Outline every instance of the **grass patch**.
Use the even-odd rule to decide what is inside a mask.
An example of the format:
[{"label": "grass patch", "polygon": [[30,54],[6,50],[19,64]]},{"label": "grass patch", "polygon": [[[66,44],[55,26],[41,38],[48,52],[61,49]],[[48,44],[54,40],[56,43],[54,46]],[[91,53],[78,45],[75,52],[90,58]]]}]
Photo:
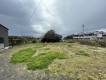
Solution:
[{"label": "grass patch", "polygon": [[48,65],[52,63],[54,59],[65,59],[66,57],[64,53],[58,52],[47,52],[49,53],[45,53],[32,58],[28,63],[27,65],[29,70],[43,69],[48,67]]},{"label": "grass patch", "polygon": [[37,43],[35,46],[35,48],[41,48],[45,47],[45,44],[41,43]]},{"label": "grass patch", "polygon": [[11,60],[10,62],[16,64],[17,63],[21,63],[25,62],[26,63],[29,70],[43,69],[48,67],[48,65],[52,63],[54,59],[65,59],[66,57],[66,55],[64,53],[60,52],[51,52],[53,51],[49,52],[51,51],[47,52],[43,53],[44,54],[40,54],[37,56],[32,56],[36,53],[35,52],[32,48],[26,48],[28,49],[21,50],[17,52],[12,55]]},{"label": "grass patch", "polygon": [[27,60],[31,58],[35,51],[34,51],[30,48],[26,48],[28,49],[21,50],[12,55],[11,60],[10,62],[15,64],[18,63],[26,62]]},{"label": "grass patch", "polygon": [[50,48],[44,48],[44,50],[50,50]]},{"label": "grass patch", "polygon": [[66,45],[69,47],[72,47],[72,45],[70,44]]},{"label": "grass patch", "polygon": [[82,50],[79,51],[75,54],[77,55],[88,56],[89,57],[91,55]]}]

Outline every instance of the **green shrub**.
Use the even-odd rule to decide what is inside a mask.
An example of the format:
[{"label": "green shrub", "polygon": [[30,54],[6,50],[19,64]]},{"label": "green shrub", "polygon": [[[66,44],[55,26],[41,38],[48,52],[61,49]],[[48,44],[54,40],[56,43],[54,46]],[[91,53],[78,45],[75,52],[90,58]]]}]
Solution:
[{"label": "green shrub", "polygon": [[48,65],[52,63],[54,59],[58,58],[56,59],[62,59],[66,58],[65,54],[64,53],[56,52],[47,52],[49,53],[45,53],[32,58],[28,63],[27,65],[29,70],[43,69],[48,67]]},{"label": "green shrub", "polygon": [[36,40],[32,40],[32,43],[36,43],[37,41]]},{"label": "green shrub", "polygon": [[36,52],[34,51],[30,48],[26,48],[28,49],[21,50],[12,55],[11,60],[10,62],[15,63],[20,63],[25,62],[32,57],[32,55]]},{"label": "green shrub", "polygon": [[101,47],[106,47],[106,41],[100,41],[99,43]]}]

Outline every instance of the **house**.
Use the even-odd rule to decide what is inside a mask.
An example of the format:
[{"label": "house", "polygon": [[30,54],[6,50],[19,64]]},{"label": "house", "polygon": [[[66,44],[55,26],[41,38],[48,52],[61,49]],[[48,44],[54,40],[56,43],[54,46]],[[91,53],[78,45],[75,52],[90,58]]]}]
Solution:
[{"label": "house", "polygon": [[101,40],[103,39],[103,36],[104,38],[106,34],[104,33],[106,32],[100,31],[94,31],[96,32],[83,33],[75,34],[73,35],[73,39],[77,39],[82,40],[82,39],[87,40],[98,40],[96,39]]},{"label": "house", "polygon": [[78,33],[80,34],[73,35],[73,39],[77,39],[82,40],[82,39],[87,40],[92,40],[95,36],[95,34],[93,33],[86,33],[82,34],[84,33]]},{"label": "house", "polygon": [[106,33],[103,34],[103,39],[106,40]]},{"label": "house", "polygon": [[0,49],[5,48],[9,46],[8,37],[8,28],[7,28],[1,24],[0,25]]}]

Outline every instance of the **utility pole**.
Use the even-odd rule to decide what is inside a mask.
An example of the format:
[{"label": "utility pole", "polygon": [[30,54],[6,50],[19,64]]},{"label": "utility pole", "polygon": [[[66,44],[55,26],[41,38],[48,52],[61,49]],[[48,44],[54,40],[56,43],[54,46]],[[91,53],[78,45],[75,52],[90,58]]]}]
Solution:
[{"label": "utility pole", "polygon": [[85,32],[85,25],[83,23],[82,27],[83,31],[83,35]]},{"label": "utility pole", "polygon": [[83,31],[84,32],[82,33],[84,38],[85,34],[85,25],[83,23],[82,27]]}]

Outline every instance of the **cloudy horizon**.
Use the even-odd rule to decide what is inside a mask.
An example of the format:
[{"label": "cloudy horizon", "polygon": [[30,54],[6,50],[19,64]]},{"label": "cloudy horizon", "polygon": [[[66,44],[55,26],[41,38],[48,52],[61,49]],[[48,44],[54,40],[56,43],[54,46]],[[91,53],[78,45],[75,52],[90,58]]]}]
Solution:
[{"label": "cloudy horizon", "polygon": [[70,34],[82,32],[82,25],[85,24],[85,30],[86,32],[90,31],[101,30],[106,30],[106,0],[0,0],[0,24],[2,24],[9,28],[9,35],[25,35],[40,36],[44,34],[47,31],[51,29],[53,29],[58,33],[64,35],[70,35]]}]

